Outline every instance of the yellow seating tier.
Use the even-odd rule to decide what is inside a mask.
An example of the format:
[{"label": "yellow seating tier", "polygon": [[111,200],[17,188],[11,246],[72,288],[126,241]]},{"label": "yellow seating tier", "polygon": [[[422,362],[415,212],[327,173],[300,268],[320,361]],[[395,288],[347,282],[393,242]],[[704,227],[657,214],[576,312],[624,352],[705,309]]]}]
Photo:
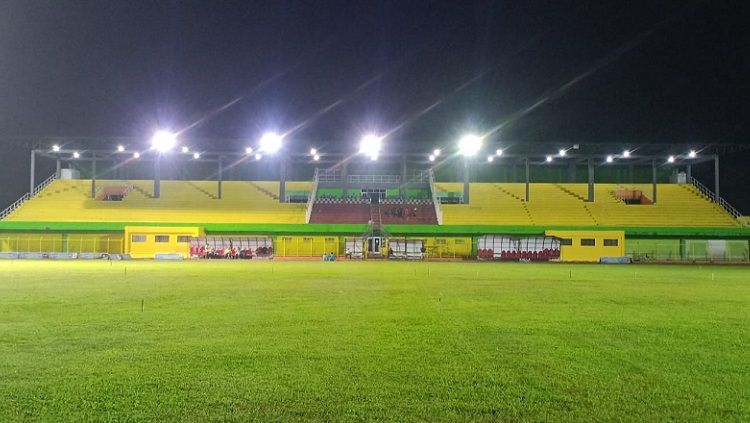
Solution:
[{"label": "yellow seating tier", "polygon": [[[639,190],[650,199],[652,188],[651,184],[595,184],[595,202],[587,202],[588,184],[565,183],[561,184],[543,183],[530,184],[530,201],[525,201],[525,183],[471,183],[470,188],[470,204],[441,204],[444,225],[485,225],[596,226],[724,227],[735,227],[741,224],[720,207],[702,195],[692,185],[661,184],[657,186],[657,203],[648,205],[628,205],[614,195],[620,190]],[[461,192],[464,186],[459,183],[436,183],[436,191]]]},{"label": "yellow seating tier", "polygon": [[[244,223],[305,223],[306,204],[288,203],[278,203],[279,182],[224,181],[222,185],[222,199],[217,199],[217,181],[161,181],[160,198],[153,198],[153,181],[145,180],[118,181],[110,180],[97,181],[97,188],[114,187],[130,187],[128,195],[121,201],[99,201],[91,198],[91,180],[56,180],[6,219],[10,221],[127,222]],[[287,190],[311,190],[312,182],[287,182]]]}]

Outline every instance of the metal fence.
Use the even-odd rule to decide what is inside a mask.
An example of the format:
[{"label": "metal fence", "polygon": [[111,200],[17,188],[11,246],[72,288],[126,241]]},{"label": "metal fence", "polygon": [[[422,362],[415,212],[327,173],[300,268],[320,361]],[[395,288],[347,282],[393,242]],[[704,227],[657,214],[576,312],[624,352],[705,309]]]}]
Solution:
[{"label": "metal fence", "polygon": [[109,236],[86,234],[77,235],[55,234],[25,235],[0,235],[0,252],[39,253],[97,253],[122,254],[124,249],[123,235],[109,235]]}]

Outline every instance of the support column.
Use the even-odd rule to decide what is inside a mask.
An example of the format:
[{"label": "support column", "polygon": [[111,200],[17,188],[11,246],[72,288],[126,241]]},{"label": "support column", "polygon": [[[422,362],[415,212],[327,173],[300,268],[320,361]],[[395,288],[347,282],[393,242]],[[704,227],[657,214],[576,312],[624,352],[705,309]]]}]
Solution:
[{"label": "support column", "polygon": [[588,197],[587,202],[594,202],[594,169],[593,164],[590,158],[587,160],[588,176]]},{"label": "support column", "polygon": [[97,164],[96,155],[94,152],[92,160],[91,177],[91,198],[95,200],[96,194],[96,176],[97,170],[96,168]]},{"label": "support column", "polygon": [[61,162],[58,158],[56,161],[56,178],[58,178],[59,179],[61,175]]},{"label": "support column", "polygon": [[348,164],[349,163],[345,162],[342,165],[342,182],[341,180],[342,193],[343,197],[347,197],[348,195]]},{"label": "support column", "polygon": [[652,202],[655,204],[657,201],[657,177],[656,160],[652,158]]},{"label": "support column", "polygon": [[686,182],[689,183],[692,177],[692,165],[690,164],[688,164],[686,168]]},{"label": "support column", "polygon": [[160,198],[160,155],[158,152],[154,160],[154,192],[153,194],[154,198]]},{"label": "support column", "polygon": [[399,195],[402,200],[406,200],[406,194],[407,172],[407,168],[406,157],[402,155],[401,170],[401,182],[399,186]]},{"label": "support column", "polygon": [[30,162],[30,185],[29,194],[32,195],[35,187],[35,151],[33,150],[31,151]]},{"label": "support column", "polygon": [[633,166],[632,164],[628,166],[628,181],[629,183],[633,183],[634,179],[634,164]]},{"label": "support column", "polygon": [[528,158],[525,158],[525,201],[528,202],[530,198],[530,172]]},{"label": "support column", "polygon": [[223,156],[220,155],[217,160],[218,164],[218,168],[217,173],[218,176],[217,181],[217,199],[222,199],[222,193],[223,171]]},{"label": "support column", "polygon": [[469,196],[469,187],[470,171],[469,158],[464,156],[464,161],[463,184],[463,204],[469,204],[470,199]]},{"label": "support column", "polygon": [[283,157],[279,158],[280,162],[280,170],[279,193],[279,202],[286,202],[285,194],[286,190],[286,159]]},{"label": "support column", "polygon": [[512,181],[510,182],[514,182],[514,183],[518,181],[517,176],[517,165],[514,163],[512,166],[512,175],[511,173]]},{"label": "support column", "polygon": [[719,158],[718,154],[714,154],[714,191],[717,198],[721,198],[720,191],[720,183],[719,162]]}]

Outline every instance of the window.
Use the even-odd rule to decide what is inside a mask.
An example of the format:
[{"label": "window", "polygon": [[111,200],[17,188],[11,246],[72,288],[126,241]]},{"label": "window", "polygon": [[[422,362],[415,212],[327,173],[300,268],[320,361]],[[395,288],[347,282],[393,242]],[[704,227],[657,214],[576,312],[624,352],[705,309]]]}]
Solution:
[{"label": "window", "polygon": [[146,242],[147,240],[147,239],[146,235],[137,235],[133,234],[135,235],[131,235],[131,242],[135,243]]},{"label": "window", "polygon": [[333,242],[336,240],[333,238],[328,237],[330,238],[325,238],[325,242]]},{"label": "window", "polygon": [[447,244],[446,239],[436,239],[435,242],[435,244],[439,245],[443,245]]},{"label": "window", "polygon": [[595,246],[596,244],[595,239],[589,239],[585,238],[580,240],[580,245],[583,246]]},{"label": "window", "polygon": [[568,245],[572,245],[572,239],[567,238],[564,238],[560,239],[560,244],[561,246]]},{"label": "window", "polygon": [[191,239],[191,237],[189,236],[188,236],[181,235],[177,236],[177,242],[180,243],[189,243]]},{"label": "window", "polygon": [[460,244],[464,244],[465,242],[465,240],[463,239],[455,239],[454,242],[454,244],[458,245]]},{"label": "window", "polygon": [[168,243],[169,241],[169,236],[167,235],[156,235],[155,238],[155,242],[158,243]]},{"label": "window", "polygon": [[603,245],[606,246],[610,247],[614,247],[618,246],[619,242],[619,240],[617,239],[604,239],[603,241]]},{"label": "window", "polygon": [[313,238],[309,237],[304,237],[303,240],[303,242],[312,242],[313,240]]}]

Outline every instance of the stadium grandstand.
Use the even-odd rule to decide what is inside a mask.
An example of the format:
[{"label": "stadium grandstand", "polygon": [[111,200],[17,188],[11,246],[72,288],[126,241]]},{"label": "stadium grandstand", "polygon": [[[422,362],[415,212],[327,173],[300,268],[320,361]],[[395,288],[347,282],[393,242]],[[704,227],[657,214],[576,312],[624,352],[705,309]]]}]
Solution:
[{"label": "stadium grandstand", "polygon": [[[132,151],[120,146],[108,151],[78,150],[57,146],[32,150],[29,192],[0,214],[0,254],[6,258],[28,257],[33,258],[284,258],[333,256],[357,259],[457,259],[555,261],[748,261],[748,220],[719,196],[718,154],[682,148],[684,155],[671,155],[644,147],[608,154],[578,146],[556,150],[556,154],[504,151],[493,147],[486,161],[466,152],[440,155],[439,149],[428,153],[383,154],[377,150],[350,154],[317,152],[295,155],[283,150],[263,154],[249,147],[245,152],[194,153],[184,146],[182,153],[153,150]],[[708,188],[691,175],[695,166],[714,169],[713,189]],[[209,178],[196,178],[184,169],[189,161],[209,167]],[[37,184],[38,162],[55,166],[51,176]],[[180,177],[169,175],[168,163],[181,170]]]}]

